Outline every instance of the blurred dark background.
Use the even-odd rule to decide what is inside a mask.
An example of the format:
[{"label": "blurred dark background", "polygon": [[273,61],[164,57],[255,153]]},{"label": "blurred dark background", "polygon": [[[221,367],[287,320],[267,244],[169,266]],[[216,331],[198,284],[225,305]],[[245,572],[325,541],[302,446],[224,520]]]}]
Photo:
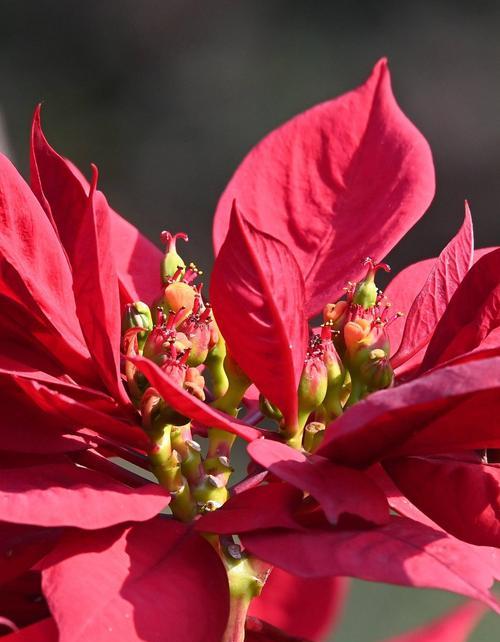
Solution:
[{"label": "blurred dark background", "polygon": [[[396,269],[418,259],[437,254],[461,224],[464,198],[469,198],[475,222],[477,246],[500,244],[500,3],[494,0],[413,2],[389,1],[209,0],[118,0],[80,2],[49,0],[0,0],[0,141],[26,176],[30,118],[35,104],[42,100],[45,133],[57,150],[73,159],[83,170],[93,161],[100,167],[100,185],[114,207],[155,240],[163,228],[187,231],[192,239],[187,257],[207,270],[211,262],[210,225],[217,198],[243,155],[267,132],[299,111],[350,89],[364,81],[376,59],[388,55],[396,96],[401,106],[429,140],[434,153],[439,188],[430,212],[389,258]],[[455,602],[445,595],[355,583],[354,599],[336,640],[340,642],[371,642],[411,625]],[[476,642],[494,642],[500,638],[500,622],[491,616],[472,639]]]}]

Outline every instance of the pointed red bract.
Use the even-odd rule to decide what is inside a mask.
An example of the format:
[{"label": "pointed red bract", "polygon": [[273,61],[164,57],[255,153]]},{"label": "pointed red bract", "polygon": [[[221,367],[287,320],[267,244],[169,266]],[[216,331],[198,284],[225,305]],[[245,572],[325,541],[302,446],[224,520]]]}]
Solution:
[{"label": "pointed red bract", "polygon": [[220,642],[228,617],[228,590],[226,572],[217,554],[207,541],[178,522],[159,518],[130,528],[115,527],[102,531],[69,534],[44,564],[43,587],[45,595],[60,632],[60,642],[101,642],[118,639],[122,642],[136,642],[140,640],[174,640],[178,642]]},{"label": "pointed red bract", "polygon": [[477,348],[488,335],[500,325],[500,248],[485,255],[477,261],[466,276],[452,298],[436,329],[423,360],[422,369],[424,371],[452,358]]},{"label": "pointed red bract", "polygon": [[[125,406],[131,404],[123,386],[120,373],[121,318],[117,274],[110,249],[111,243],[108,203],[102,193],[96,191],[97,181],[97,169],[93,168],[94,174],[88,199],[81,203],[84,209],[79,211],[81,219],[72,259],[74,278],[74,288],[78,314],[89,350],[110,393]],[[80,204],[75,208],[78,213]]]},{"label": "pointed red bract", "polygon": [[[70,396],[61,390],[41,384],[33,380],[17,377],[16,382],[48,416],[52,415],[60,420],[64,419],[67,425],[77,429],[89,428],[104,437],[108,436],[116,439],[125,445],[145,450],[149,442],[146,435],[139,426],[128,423],[118,416],[113,415],[116,408],[107,404],[103,407],[102,399],[76,386],[73,391],[74,395]],[[39,439],[45,438],[43,432]]]},{"label": "pointed red bract", "polygon": [[0,224],[2,231],[0,238],[0,259],[1,265],[0,292],[17,302],[27,310],[27,316],[36,316],[46,332],[38,339],[57,353],[61,362],[84,372],[91,370],[88,353],[77,316],[72,291],[72,277],[69,265],[55,233],[36,199],[8,159],[0,155]]},{"label": "pointed red bract", "polygon": [[473,544],[500,547],[500,465],[488,465],[475,462],[460,461],[444,458],[405,457],[385,462],[384,466],[405,496],[442,528],[456,537]]},{"label": "pointed red bract", "polygon": [[[391,305],[394,312],[401,312],[407,316],[415,299],[421,291],[432,270],[436,263],[437,258],[433,258],[420,261],[410,265],[399,272],[392,278],[388,285],[383,291]],[[389,337],[391,350],[391,354],[395,354],[399,348],[404,331],[405,325],[405,317],[404,317],[386,326],[386,331]]]},{"label": "pointed red bract", "polygon": [[79,436],[67,434],[69,430],[68,422],[59,417],[50,416],[34,403],[32,399],[21,390],[12,379],[0,376],[0,394],[9,400],[0,413],[0,451],[36,453],[48,453],[69,452],[73,450],[79,450],[87,447],[87,440]]},{"label": "pointed red bract", "polygon": [[240,538],[247,549],[260,559],[303,577],[347,576],[408,586],[444,589],[482,601],[500,613],[500,606],[488,590],[493,583],[495,576],[486,560],[477,554],[474,547],[450,537],[446,534],[405,518],[394,518],[389,524],[369,530],[315,530],[289,531],[276,529],[242,534]]},{"label": "pointed red bract", "polygon": [[303,279],[294,257],[283,243],[258,230],[245,221],[237,206],[233,203],[230,225],[226,241],[220,251],[215,263],[211,282],[210,295],[214,313],[231,355],[266,398],[281,410],[288,425],[295,425],[297,414],[297,391],[307,346],[307,326],[304,308],[305,300]]},{"label": "pointed red bract", "polygon": [[[72,163],[58,154],[48,143],[41,129],[40,116],[40,106],[35,111],[32,127],[31,146],[31,186],[58,232],[64,245],[72,246],[76,222],[74,217],[67,216],[75,199],[80,199],[82,191],[88,195],[90,188],[88,181]],[[158,269],[162,254],[158,248],[141,234],[136,228],[111,209],[109,209],[110,247],[120,283],[120,291],[125,303],[140,300],[148,302],[157,296],[159,285]],[[76,180],[71,180],[71,173]]]},{"label": "pointed red bract", "polygon": [[500,356],[442,368],[398,387],[377,392],[353,406],[329,427],[318,453],[335,462],[355,466],[367,466],[380,458],[394,454],[411,454],[444,453],[490,447],[500,447],[499,419],[497,411],[500,382]]},{"label": "pointed red bract", "polygon": [[151,385],[156,388],[166,403],[179,413],[206,426],[219,428],[238,435],[249,442],[262,436],[261,431],[211,407],[175,384],[154,362],[139,356],[129,358],[147,378]]},{"label": "pointed red bract", "polygon": [[427,344],[444,312],[451,298],[471,266],[473,258],[473,234],[472,221],[469,208],[466,203],[464,223],[457,234],[443,250],[436,261],[422,289],[413,302],[406,319],[401,344],[397,352],[391,359],[391,364],[395,368],[401,365]]},{"label": "pointed red bract", "polygon": [[249,615],[269,623],[284,631],[288,635],[305,638],[314,642],[323,640],[330,631],[343,601],[346,590],[346,583],[343,579],[333,577],[323,578],[301,578],[290,574],[279,568],[274,568],[265,584],[261,595],[252,600],[249,611]]},{"label": "pointed red bract", "polygon": [[357,280],[363,273],[362,258],[372,256],[380,260],[424,213],[434,195],[434,173],[431,152],[424,138],[400,110],[393,96],[386,61],[381,59],[364,85],[334,100],[323,103],[294,118],[270,134],[253,149],[236,171],[218,205],[214,222],[214,243],[216,251],[220,250],[228,231],[231,205],[235,198],[252,225],[281,240],[294,255],[304,275],[309,315],[315,314],[329,301],[336,301],[347,280]]},{"label": "pointed red bract", "polygon": [[312,455],[308,456],[281,443],[268,440],[257,440],[248,445],[248,453],[255,461],[279,478],[308,493],[318,501],[330,522],[335,524],[345,515],[354,516],[375,524],[383,524],[389,522],[389,508],[384,495],[372,481],[361,472],[333,464],[322,457]]},{"label": "pointed red bract", "polygon": [[168,505],[170,497],[158,484],[146,484],[142,488],[134,489],[111,479],[105,475],[73,464],[64,458],[53,458],[43,463],[19,467],[15,467],[16,460],[11,464],[2,465],[2,472],[0,478],[0,520],[23,524],[29,524],[41,526],[70,526],[85,529],[101,529],[121,522],[134,521],[146,521],[155,516]]}]

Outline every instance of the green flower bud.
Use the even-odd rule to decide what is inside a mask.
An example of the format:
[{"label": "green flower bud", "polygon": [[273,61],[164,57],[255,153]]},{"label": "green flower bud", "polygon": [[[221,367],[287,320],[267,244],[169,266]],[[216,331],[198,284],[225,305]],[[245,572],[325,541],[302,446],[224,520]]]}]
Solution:
[{"label": "green flower bud", "polygon": [[369,267],[367,274],[363,280],[358,282],[355,287],[352,302],[357,305],[359,305],[365,309],[370,309],[376,305],[378,296],[378,290],[374,281],[377,270],[383,269],[386,273],[390,271],[390,267],[384,263],[374,264],[374,260],[369,257],[364,260],[364,265],[368,265]]},{"label": "green flower bud", "polygon": [[145,342],[149,332],[153,329],[153,325],[151,313],[149,307],[144,302],[138,301],[127,305],[122,320],[122,335],[131,328],[144,328],[145,331],[138,333],[137,338],[139,350],[142,351]]},{"label": "green flower bud", "polygon": [[177,254],[176,243],[177,239],[180,238],[187,242],[189,237],[184,233],[178,233],[174,235],[167,231],[163,231],[161,235],[161,239],[167,246],[167,250],[164,257],[161,262],[161,278],[163,283],[167,284],[169,281],[180,269],[182,274],[185,268],[185,263],[178,253]]}]

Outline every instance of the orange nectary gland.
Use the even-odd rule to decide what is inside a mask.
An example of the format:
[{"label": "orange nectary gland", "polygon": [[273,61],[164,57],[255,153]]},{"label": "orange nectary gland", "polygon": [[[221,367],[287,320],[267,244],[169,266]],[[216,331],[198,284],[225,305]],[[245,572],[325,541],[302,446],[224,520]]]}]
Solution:
[{"label": "orange nectary gland", "polygon": [[169,310],[171,310],[176,313],[180,311],[183,307],[185,309],[185,313],[181,317],[176,320],[179,325],[190,313],[194,305],[196,293],[192,286],[181,281],[171,283],[165,288],[163,296],[164,301]]}]

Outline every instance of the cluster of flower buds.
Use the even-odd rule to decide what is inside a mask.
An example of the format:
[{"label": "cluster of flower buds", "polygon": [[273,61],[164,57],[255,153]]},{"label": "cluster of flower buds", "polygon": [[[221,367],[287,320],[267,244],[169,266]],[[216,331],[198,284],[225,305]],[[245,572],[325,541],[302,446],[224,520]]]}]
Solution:
[{"label": "cluster of flower buds", "polygon": [[[235,417],[244,394],[251,382],[226,351],[226,345],[213,318],[211,305],[202,298],[202,284],[195,285],[196,278],[202,274],[193,263],[187,265],[177,252],[176,243],[177,239],[188,240],[187,235],[162,232],[162,239],[166,244],[166,252],[161,264],[161,291],[150,307],[144,301],[127,304],[122,322],[123,348],[126,356],[142,355],[160,367],[172,381],[200,400],[205,401],[205,380],[202,372],[209,372],[215,400],[213,405]],[[172,496],[171,508],[179,519],[191,520],[195,513],[216,509],[227,500],[227,483],[232,470],[229,457],[234,435],[210,428],[207,457],[202,457],[200,445],[192,438],[190,421],[169,406],[131,361],[127,360],[125,366],[129,394],[141,413],[143,427],[150,440],[149,458],[152,470],[162,485],[168,489]]]},{"label": "cluster of flower buds", "polygon": [[[311,336],[299,387],[299,408],[298,427],[296,433],[288,443],[297,446],[293,440],[303,440],[303,446],[308,450],[314,449],[320,442],[323,428],[343,412],[343,408],[358,401],[371,392],[390,387],[394,377],[389,359],[390,349],[387,326],[399,317],[402,313],[390,314],[391,306],[384,294],[375,286],[375,275],[379,270],[390,271],[389,265],[382,263],[376,264],[370,257],[363,262],[368,268],[365,278],[356,283],[349,283],[345,289],[347,297],[336,303],[328,303],[323,310],[323,323],[319,331]],[[273,416],[268,407],[260,405],[267,416]]]},{"label": "cluster of flower buds", "polygon": [[[162,287],[161,292],[150,308],[145,302],[137,302],[127,305],[122,323],[125,352],[130,355],[135,351],[154,362],[166,372],[171,379],[201,400],[205,399],[205,381],[197,367],[206,361],[210,351],[216,346],[219,340],[219,334],[213,322],[210,305],[203,301],[201,293],[202,286],[193,283],[201,273],[193,263],[187,266],[177,252],[176,241],[180,238],[187,242],[188,237],[182,233],[173,235],[168,232],[162,232],[162,239],[167,245],[166,252],[160,266]],[[147,383],[142,375],[134,368],[129,366],[127,374],[130,395],[138,405],[147,387]],[[163,415],[169,414],[164,408]]]},{"label": "cluster of flower buds", "polygon": [[[375,284],[375,275],[380,270],[389,271],[389,266],[366,258],[364,264],[367,268],[366,276],[360,282],[347,284],[345,298],[324,308],[322,326],[311,334],[298,389],[298,413],[295,425],[285,427],[282,412],[264,398],[260,399],[261,412],[280,424],[288,444],[313,452],[321,442],[326,426],[343,412],[344,408],[358,401],[371,392],[392,386],[393,381],[387,326],[399,316],[390,314],[390,304]],[[194,283],[201,273],[193,263],[187,265],[177,253],[176,242],[180,237],[187,242],[187,235],[164,232],[162,238],[167,246],[161,265],[161,292],[152,305],[154,315],[143,301],[127,305],[123,321],[124,349],[127,355],[140,354],[157,364],[172,380],[200,400],[205,401],[205,380],[201,370],[210,374],[215,407],[235,417],[251,381],[226,350],[226,346],[213,317],[210,304],[202,300],[202,286]],[[142,413],[144,427],[152,439],[152,462],[157,476],[169,484],[169,490],[185,498],[188,489],[191,494],[189,507],[182,505],[178,512],[192,513],[193,501],[198,510],[210,510],[222,504],[227,496],[227,482],[232,470],[229,461],[234,435],[210,428],[208,453],[203,461],[197,444],[190,438],[178,439],[173,448],[171,441],[179,426],[189,426],[189,420],[170,408],[133,364],[127,363],[126,372],[130,395]]]}]

